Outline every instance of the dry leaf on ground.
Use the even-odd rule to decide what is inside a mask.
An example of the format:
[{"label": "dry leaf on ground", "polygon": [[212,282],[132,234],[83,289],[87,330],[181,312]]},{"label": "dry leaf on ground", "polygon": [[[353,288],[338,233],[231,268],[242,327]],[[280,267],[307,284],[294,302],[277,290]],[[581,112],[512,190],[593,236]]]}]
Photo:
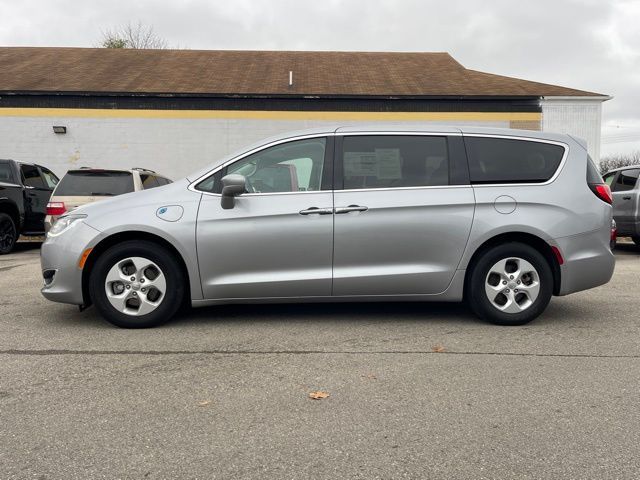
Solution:
[{"label": "dry leaf on ground", "polygon": [[201,407],[209,405],[211,402],[209,400],[205,400],[200,402],[197,404]]},{"label": "dry leaf on ground", "polygon": [[436,345],[432,347],[432,351],[436,353],[440,353],[445,352],[445,347],[439,344]]},{"label": "dry leaf on ground", "polygon": [[377,376],[374,374],[362,374],[364,375],[360,375],[364,378],[370,379],[372,380],[377,379]]},{"label": "dry leaf on ground", "polygon": [[318,400],[326,398],[330,396],[329,392],[319,391],[309,392],[309,398],[316,400]]}]

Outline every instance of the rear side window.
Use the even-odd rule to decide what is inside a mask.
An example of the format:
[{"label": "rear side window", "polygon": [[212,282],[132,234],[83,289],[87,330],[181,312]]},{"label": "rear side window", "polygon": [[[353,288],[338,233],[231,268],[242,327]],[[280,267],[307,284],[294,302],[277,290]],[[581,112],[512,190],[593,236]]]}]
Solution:
[{"label": "rear side window", "polygon": [[7,163],[0,163],[0,182],[7,183],[15,183],[12,172],[11,165]]},{"label": "rear side window", "polygon": [[60,181],[55,191],[55,196],[113,196],[135,191],[132,174],[128,172],[104,171],[69,171]]},{"label": "rear side window", "polygon": [[592,158],[587,154],[587,184],[600,184],[604,182],[611,186],[615,173],[611,173],[605,176],[605,180],[601,175]]},{"label": "rear side window", "polygon": [[343,170],[344,189],[393,188],[407,187],[449,185],[449,163],[446,137],[427,136],[371,135],[373,136],[344,136],[343,141],[342,166]]},{"label": "rear side window", "polygon": [[465,144],[468,154],[471,183],[480,184],[503,183],[541,183],[550,179],[558,169],[564,154],[564,147],[557,145],[532,141],[513,139],[482,137],[465,137]]},{"label": "rear side window", "polygon": [[40,175],[40,173],[37,167],[28,165],[22,165],[20,166],[23,178],[24,185],[36,188],[45,188],[45,185]]},{"label": "rear side window", "polygon": [[630,169],[626,170],[620,171],[613,186],[613,191],[625,191],[634,189],[637,181],[640,174],[640,169]]},{"label": "rear side window", "polygon": [[143,189],[147,190],[148,189],[154,188],[159,186],[159,184],[156,176],[148,174],[140,174],[140,177],[142,184]]}]

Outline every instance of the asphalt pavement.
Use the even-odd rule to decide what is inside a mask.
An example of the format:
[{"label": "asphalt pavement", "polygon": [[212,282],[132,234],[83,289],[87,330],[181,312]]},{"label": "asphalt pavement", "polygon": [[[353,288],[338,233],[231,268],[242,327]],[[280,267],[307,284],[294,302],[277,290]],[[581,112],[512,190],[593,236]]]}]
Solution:
[{"label": "asphalt pavement", "polygon": [[[82,312],[72,306],[50,303],[40,295],[39,245],[22,243],[14,254],[0,257],[0,479],[83,479],[396,478],[639,479],[640,473],[640,249],[625,243],[617,252],[617,269],[609,285],[553,300],[545,315],[525,327],[499,327],[479,322],[463,304],[339,304],[226,306],[191,310],[162,328],[147,330],[120,330],[104,322],[93,308]],[[313,400],[310,392],[327,392],[327,398]]]}]

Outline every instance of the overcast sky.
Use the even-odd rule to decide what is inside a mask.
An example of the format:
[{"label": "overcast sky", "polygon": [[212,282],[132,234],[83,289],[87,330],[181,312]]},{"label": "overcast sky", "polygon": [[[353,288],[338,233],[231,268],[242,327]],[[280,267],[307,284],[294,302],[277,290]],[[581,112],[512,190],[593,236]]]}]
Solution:
[{"label": "overcast sky", "polygon": [[201,49],[350,50],[385,51],[447,51],[468,68],[593,91],[614,96],[603,107],[603,154],[640,149],[640,0],[467,0],[270,0],[173,0],[169,1],[147,0],[0,0],[0,46],[96,46],[107,29],[138,20],[150,26],[172,46]]}]

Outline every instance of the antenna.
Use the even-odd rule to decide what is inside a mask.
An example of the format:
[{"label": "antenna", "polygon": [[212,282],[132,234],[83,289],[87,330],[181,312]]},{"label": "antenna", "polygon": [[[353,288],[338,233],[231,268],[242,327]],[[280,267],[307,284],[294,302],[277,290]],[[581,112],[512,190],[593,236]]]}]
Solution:
[{"label": "antenna", "polygon": [[290,87],[293,86],[293,71],[289,71],[289,85]]}]

